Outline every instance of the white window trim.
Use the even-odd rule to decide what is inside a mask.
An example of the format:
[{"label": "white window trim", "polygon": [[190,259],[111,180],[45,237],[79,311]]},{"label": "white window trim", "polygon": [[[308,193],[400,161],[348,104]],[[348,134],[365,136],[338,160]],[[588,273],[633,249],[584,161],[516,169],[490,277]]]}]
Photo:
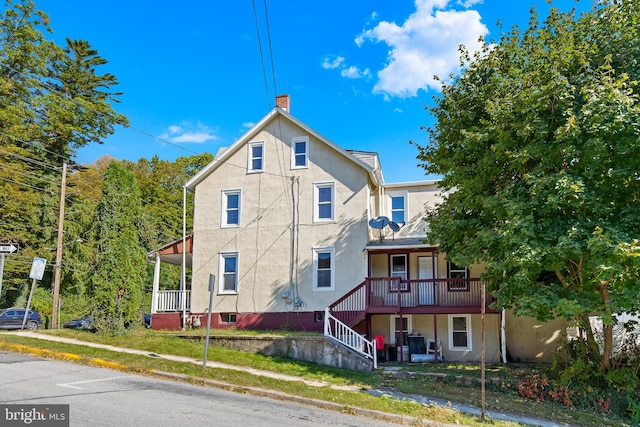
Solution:
[{"label": "white window trim", "polygon": [[[234,295],[238,294],[239,286],[239,252],[221,252],[219,255],[219,265],[218,294],[223,295]],[[237,257],[236,258],[235,287],[235,291],[225,290],[224,287],[224,276],[225,258],[233,256]]]},{"label": "white window trim", "polygon": [[[395,337],[396,330],[395,329],[395,320],[400,318],[400,316],[392,315],[390,318],[390,345],[400,345],[396,342]],[[407,319],[407,329],[408,335],[412,335],[412,315],[403,315],[402,317]],[[405,346],[409,346],[408,342],[402,344]]]},{"label": "white window trim", "polygon": [[[313,291],[323,292],[326,291],[335,291],[336,260],[335,251],[335,247],[313,247]],[[317,286],[318,258],[318,253],[326,253],[328,252],[331,256],[331,280],[330,278],[331,286],[329,287],[321,287],[321,288]]]},{"label": "white window trim", "polygon": [[[471,314],[448,314],[448,338],[449,343],[448,347],[450,351],[471,351],[473,346],[472,343],[472,337]],[[455,347],[453,339],[453,317],[466,317],[467,333],[467,346],[463,347]]]},{"label": "white window trim", "polygon": [[[323,223],[335,221],[335,213],[336,197],[335,182],[318,182],[313,184],[314,185],[313,212],[313,222],[321,222]],[[319,188],[331,187],[332,200],[331,201],[331,213],[330,218],[319,218]]]},{"label": "white window trim", "polygon": [[[265,163],[265,156],[264,141],[255,141],[257,142],[252,142],[248,144],[248,154],[247,173],[260,173],[264,171]],[[254,161],[253,152],[253,148],[259,146],[262,148],[261,167],[260,169],[253,169],[253,159]]]},{"label": "white window trim", "polygon": [[[309,136],[300,136],[298,137],[292,137],[291,142],[291,169],[304,169],[308,168],[309,160]],[[295,145],[299,142],[305,142],[305,150],[304,154],[305,158],[305,164],[301,166],[296,166],[295,159],[296,161]]]},{"label": "white window trim", "polygon": [[[231,190],[222,190],[222,199],[221,222],[221,228],[236,228],[241,226],[242,220],[242,191],[239,189],[235,189]],[[231,224],[227,223],[227,208],[228,196],[238,194],[238,224]]]},{"label": "white window trim", "polygon": [[407,223],[409,216],[408,195],[408,191],[405,190],[401,191],[391,191],[387,193],[387,200],[388,206],[387,213],[390,220],[393,220],[392,203],[392,198],[397,197],[402,197],[404,200],[404,222]]}]

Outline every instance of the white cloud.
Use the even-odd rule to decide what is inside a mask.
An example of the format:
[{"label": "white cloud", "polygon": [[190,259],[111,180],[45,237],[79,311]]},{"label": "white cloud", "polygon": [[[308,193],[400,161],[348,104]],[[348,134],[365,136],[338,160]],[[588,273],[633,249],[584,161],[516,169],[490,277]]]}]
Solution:
[{"label": "white cloud", "polygon": [[324,59],[322,65],[323,68],[328,69],[333,69],[340,68],[344,62],[345,58],[341,56],[331,55],[327,55]]},{"label": "white cloud", "polygon": [[371,75],[370,71],[368,68],[364,70],[360,70],[357,66],[351,66],[347,68],[343,68],[341,71],[341,76],[348,78],[356,79],[357,78],[367,77]]},{"label": "white cloud", "polygon": [[483,2],[483,0],[458,0],[457,3],[459,5],[465,8],[469,8],[477,4],[482,4]]},{"label": "white cloud", "polygon": [[[367,40],[386,43],[390,48],[386,66],[377,73],[378,80],[373,89],[373,93],[383,94],[387,98],[391,96],[404,97],[416,96],[419,90],[440,89],[440,83],[434,79],[435,74],[445,80],[450,74],[459,72],[459,55],[458,48],[462,44],[471,52],[480,49],[479,37],[488,34],[488,29],[481,21],[481,17],[477,11],[448,9],[449,0],[415,0],[416,9],[401,26],[393,22],[381,21],[373,28],[362,32],[355,41],[358,46],[362,46]],[[463,3],[471,5],[479,0],[467,0]]]},{"label": "white cloud", "polygon": [[183,126],[177,125],[171,125],[167,128],[167,132],[160,135],[160,138],[173,143],[203,143],[208,141],[217,140],[218,138],[213,132],[213,131],[206,126],[200,123],[194,126],[184,122]]},{"label": "white cloud", "polygon": [[242,127],[246,129],[249,129],[256,125],[255,124],[254,122],[244,122],[243,124],[242,122]]}]

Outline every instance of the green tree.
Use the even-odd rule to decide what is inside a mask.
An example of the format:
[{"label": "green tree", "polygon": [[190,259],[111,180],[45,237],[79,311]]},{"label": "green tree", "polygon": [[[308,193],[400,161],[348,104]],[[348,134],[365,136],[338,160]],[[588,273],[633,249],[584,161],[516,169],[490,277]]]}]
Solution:
[{"label": "green tree", "polygon": [[[54,254],[49,248],[55,248],[62,162],[71,163],[77,149],[91,143],[101,143],[103,139],[114,132],[114,125],[128,125],[126,117],[116,112],[111,106],[118,101],[119,93],[114,90],[118,80],[112,75],[100,72],[100,67],[107,62],[85,41],[67,39],[65,46],[60,46],[47,38],[51,31],[49,19],[45,13],[36,9],[33,0],[4,0],[4,7],[0,14],[0,202],[3,214],[0,220],[0,235],[3,241],[20,243],[20,255],[11,257],[5,265],[2,301],[10,305],[18,294],[30,260],[34,256],[47,257]],[[77,198],[72,195],[68,198],[67,211],[73,211]]]},{"label": "green tree", "polygon": [[[501,36],[499,43],[490,42],[472,58],[462,47],[463,74],[442,85],[442,91],[431,110],[437,122],[429,129],[430,143],[419,147],[419,160],[426,171],[444,176],[440,185],[449,193],[442,205],[428,213],[429,237],[458,264],[483,263],[497,307],[514,308],[516,314],[533,316],[543,321],[559,316],[575,322],[587,332],[583,352],[596,357],[602,368],[608,369],[612,350],[612,326],[616,314],[640,311],[640,266],[637,243],[640,235],[640,110],[637,93],[640,76],[640,1],[605,1],[579,16],[553,8],[542,23],[533,9],[528,27],[522,32],[516,27]],[[602,313],[604,321],[604,346],[600,358],[587,317],[592,313]]]},{"label": "green tree", "polygon": [[134,176],[117,162],[113,160],[106,170],[102,187],[102,195],[98,208],[97,239],[97,263],[92,282],[91,300],[92,304],[92,313],[97,329],[102,332],[112,334],[122,334],[128,329],[138,326],[140,321],[143,288],[146,280],[146,253],[140,241],[139,226],[142,210],[140,191]]}]

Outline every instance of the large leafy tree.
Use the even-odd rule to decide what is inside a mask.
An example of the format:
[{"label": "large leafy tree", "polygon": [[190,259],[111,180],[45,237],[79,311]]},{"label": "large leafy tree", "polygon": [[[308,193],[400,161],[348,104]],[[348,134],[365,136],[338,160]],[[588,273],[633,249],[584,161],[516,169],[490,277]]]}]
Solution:
[{"label": "large leafy tree", "polygon": [[[517,27],[502,35],[498,43],[487,43],[482,51],[472,56],[462,50],[463,73],[442,86],[442,92],[431,109],[437,123],[429,129],[430,143],[419,147],[418,157],[426,171],[444,176],[440,184],[449,194],[443,204],[428,213],[429,236],[459,264],[483,263],[497,307],[514,307],[516,314],[533,316],[543,321],[558,316],[575,322],[587,332],[583,341],[584,352],[597,358],[603,368],[608,368],[612,351],[612,327],[617,313],[637,313],[640,309],[640,260],[637,240],[640,236],[640,107],[638,96],[640,76],[640,2],[614,0],[600,3],[578,17],[574,11],[561,12],[553,8],[542,23],[533,9],[528,27],[522,32]],[[600,358],[587,319],[591,313],[602,313],[604,321],[604,347]]]},{"label": "large leafy tree", "polygon": [[[5,273],[2,300],[11,303],[27,275],[30,259],[34,256],[54,255],[49,248],[55,247],[62,162],[72,162],[77,149],[91,143],[101,143],[104,138],[113,133],[115,125],[127,125],[127,118],[113,110],[112,104],[118,101],[119,93],[113,89],[117,84],[116,78],[108,73],[100,73],[100,67],[107,63],[86,41],[68,39],[63,47],[46,38],[51,31],[47,14],[35,9],[35,2],[28,0],[4,0],[4,7],[0,14],[0,166],[0,207],[3,213],[0,222],[0,236],[2,240],[20,243],[20,255],[8,258]],[[67,210],[72,211],[77,198],[69,196]]]},{"label": "large leafy tree", "polygon": [[140,238],[140,220],[142,216],[142,208],[140,190],[133,174],[125,169],[116,161],[112,161],[106,170],[102,187],[102,196],[98,206],[96,270],[92,282],[91,302],[94,321],[99,331],[112,334],[121,334],[127,329],[138,326],[142,307],[142,294],[146,279],[146,253]]}]

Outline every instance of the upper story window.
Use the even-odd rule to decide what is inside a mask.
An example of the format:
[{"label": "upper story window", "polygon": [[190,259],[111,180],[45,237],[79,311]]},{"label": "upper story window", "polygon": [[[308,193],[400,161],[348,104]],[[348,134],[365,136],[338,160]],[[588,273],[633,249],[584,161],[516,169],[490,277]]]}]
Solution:
[{"label": "upper story window", "polygon": [[328,248],[313,248],[313,276],[314,290],[326,290],[330,291],[335,289],[335,250],[332,246]]},{"label": "upper story window", "polygon": [[238,252],[231,252],[229,253],[220,253],[220,272],[219,277],[221,278],[219,286],[219,294],[236,294],[238,291]]},{"label": "upper story window", "polygon": [[241,190],[223,190],[222,195],[222,227],[235,227],[240,226]]},{"label": "upper story window", "polygon": [[309,139],[306,135],[303,137],[292,137],[292,151],[291,168],[293,169],[308,168],[308,161]]},{"label": "upper story window", "polygon": [[448,290],[468,290],[468,281],[466,280],[469,276],[468,268],[459,266],[449,261],[447,263],[447,277],[450,279],[456,279],[448,282]]},{"label": "upper story window", "polygon": [[314,183],[314,222],[333,221],[334,219],[334,214],[335,204],[334,200],[335,196],[335,183]]},{"label": "upper story window", "polygon": [[389,194],[390,216],[391,221],[398,223],[405,223],[407,215],[407,192],[393,192]]},{"label": "upper story window", "polygon": [[264,169],[264,142],[253,142],[249,144],[248,168],[248,172],[262,172]]},{"label": "upper story window", "polygon": [[[390,255],[390,277],[400,277],[400,291],[406,291],[408,290],[406,281],[407,277],[407,256],[403,254],[396,255]],[[390,285],[391,286],[390,290],[394,292],[398,290],[398,282],[392,281]]]}]

